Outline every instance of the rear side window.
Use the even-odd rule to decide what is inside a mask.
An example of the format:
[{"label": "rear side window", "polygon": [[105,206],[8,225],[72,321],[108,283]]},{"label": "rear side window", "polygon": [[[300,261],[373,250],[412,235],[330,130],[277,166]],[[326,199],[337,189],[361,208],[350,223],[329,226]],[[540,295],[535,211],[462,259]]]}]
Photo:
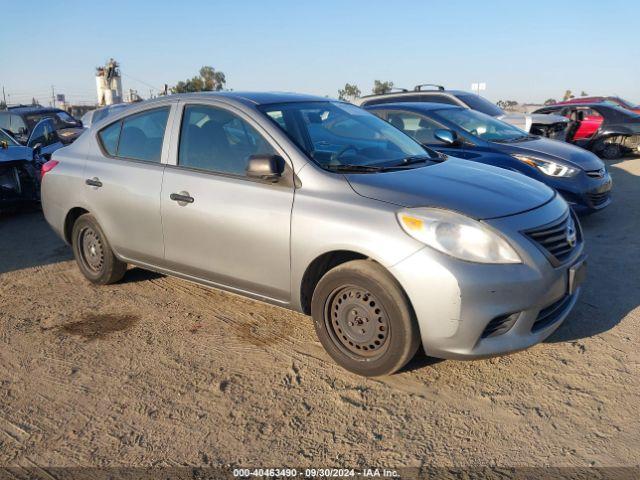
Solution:
[{"label": "rear side window", "polygon": [[100,141],[105,151],[112,156],[149,162],[156,163],[160,162],[163,141],[169,110],[169,106],[132,115],[106,127],[99,132]]},{"label": "rear side window", "polygon": [[122,122],[117,122],[103,129],[99,133],[100,140],[104,149],[108,154],[112,156],[116,156],[118,143],[121,127]]}]

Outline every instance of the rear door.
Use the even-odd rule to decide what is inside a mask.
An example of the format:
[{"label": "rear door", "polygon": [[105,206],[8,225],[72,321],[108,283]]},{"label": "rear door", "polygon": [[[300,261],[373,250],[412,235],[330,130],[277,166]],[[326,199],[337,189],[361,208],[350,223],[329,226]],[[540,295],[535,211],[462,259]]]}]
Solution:
[{"label": "rear door", "polygon": [[123,258],[157,266],[163,261],[164,251],[160,212],[160,194],[165,159],[169,141],[166,131],[171,118],[174,103],[140,111],[107,125],[95,134],[95,141],[88,154],[85,169],[85,198],[90,210],[96,217],[113,249]]},{"label": "rear door", "polygon": [[174,127],[175,135],[179,135],[179,142],[165,171],[161,197],[162,219],[165,244],[165,261],[167,267],[183,274],[234,289],[279,301],[290,301],[290,221],[294,192],[292,170],[288,164],[282,177],[277,183],[248,178],[244,172],[250,155],[277,154],[286,158],[284,153],[257,123],[244,113],[223,105],[194,103],[184,105],[180,128]]}]

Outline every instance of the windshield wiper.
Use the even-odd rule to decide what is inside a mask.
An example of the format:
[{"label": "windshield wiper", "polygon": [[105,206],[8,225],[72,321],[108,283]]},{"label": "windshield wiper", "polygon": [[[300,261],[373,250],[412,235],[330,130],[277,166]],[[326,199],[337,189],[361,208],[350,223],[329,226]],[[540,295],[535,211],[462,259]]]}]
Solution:
[{"label": "windshield wiper", "polygon": [[324,169],[325,168],[332,171],[341,172],[377,172],[382,170],[384,168],[380,167],[371,165],[344,164],[337,164],[335,165],[324,165]]}]

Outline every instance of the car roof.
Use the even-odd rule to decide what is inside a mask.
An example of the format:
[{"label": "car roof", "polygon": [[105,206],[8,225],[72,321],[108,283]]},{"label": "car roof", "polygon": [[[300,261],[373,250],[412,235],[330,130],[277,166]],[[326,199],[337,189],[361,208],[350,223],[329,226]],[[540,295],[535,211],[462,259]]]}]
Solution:
[{"label": "car roof", "polygon": [[391,109],[395,108],[398,109],[420,112],[442,110],[468,110],[466,107],[441,103],[431,102],[393,102],[378,104],[363,107],[368,110]]},{"label": "car roof", "polygon": [[580,108],[601,107],[610,108],[616,106],[610,104],[605,101],[599,102],[591,102],[579,103],[579,102],[563,104],[555,104],[542,107],[541,109],[558,108],[556,109],[569,108]]},{"label": "car roof", "polygon": [[10,113],[24,114],[33,113],[54,113],[62,111],[61,109],[51,107],[33,106],[21,106],[19,107],[11,107],[6,111]]},{"label": "car roof", "polygon": [[432,89],[428,89],[424,90],[417,90],[395,91],[390,92],[382,94],[372,94],[360,97],[362,99],[370,99],[380,97],[399,96],[431,95],[435,94],[440,95],[452,95],[454,96],[471,95],[471,93],[462,90]]},{"label": "car roof", "polygon": [[183,98],[187,99],[200,98],[213,98],[217,97],[236,100],[246,104],[259,105],[296,102],[329,101],[337,101],[331,98],[312,95],[302,94],[287,92],[258,92],[226,91],[224,92],[204,92],[177,94],[170,95],[169,98]]}]

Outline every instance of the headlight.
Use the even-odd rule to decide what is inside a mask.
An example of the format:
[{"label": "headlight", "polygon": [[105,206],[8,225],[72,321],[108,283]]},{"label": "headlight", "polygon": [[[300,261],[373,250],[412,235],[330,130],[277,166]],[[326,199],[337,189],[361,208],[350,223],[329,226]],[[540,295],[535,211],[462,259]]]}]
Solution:
[{"label": "headlight", "polygon": [[460,214],[442,209],[422,208],[404,210],[397,213],[400,225],[407,234],[419,241],[439,251],[457,258],[471,262],[497,264],[512,263],[521,263],[520,257],[507,241],[482,223]]},{"label": "headlight", "polygon": [[535,167],[545,174],[554,177],[570,177],[578,173],[578,169],[550,161],[527,155],[513,154],[512,156],[518,160]]}]

